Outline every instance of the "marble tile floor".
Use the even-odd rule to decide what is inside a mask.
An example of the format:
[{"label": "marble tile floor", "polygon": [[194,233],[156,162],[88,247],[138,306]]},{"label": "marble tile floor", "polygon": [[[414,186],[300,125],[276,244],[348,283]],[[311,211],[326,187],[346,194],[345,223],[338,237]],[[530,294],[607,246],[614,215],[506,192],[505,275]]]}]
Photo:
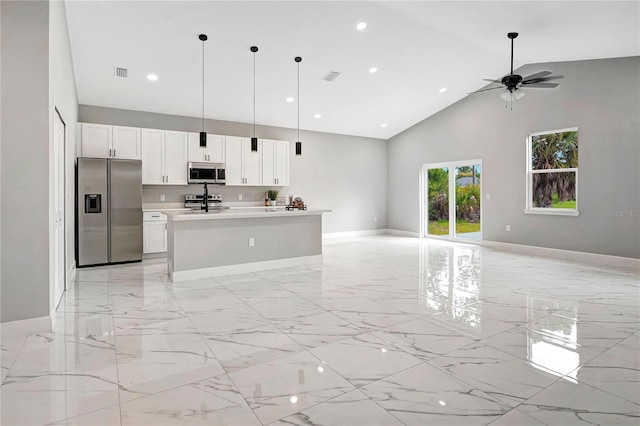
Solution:
[{"label": "marble tile floor", "polygon": [[172,284],[167,281],[165,262],[157,260],[128,265],[80,269],[58,308],[55,329],[50,333],[0,341],[1,380],[1,425],[461,425],[640,425],[640,288],[638,272],[509,253],[469,244],[386,236],[375,236],[325,242],[323,264]]}]

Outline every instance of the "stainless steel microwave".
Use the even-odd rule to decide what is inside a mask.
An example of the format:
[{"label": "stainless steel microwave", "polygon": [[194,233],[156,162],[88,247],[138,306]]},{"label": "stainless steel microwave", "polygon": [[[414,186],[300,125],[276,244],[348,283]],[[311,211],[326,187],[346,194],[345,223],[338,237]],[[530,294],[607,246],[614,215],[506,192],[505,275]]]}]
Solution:
[{"label": "stainless steel microwave", "polygon": [[225,184],[225,164],[217,163],[208,163],[188,162],[188,183],[199,184],[205,183],[212,184]]}]

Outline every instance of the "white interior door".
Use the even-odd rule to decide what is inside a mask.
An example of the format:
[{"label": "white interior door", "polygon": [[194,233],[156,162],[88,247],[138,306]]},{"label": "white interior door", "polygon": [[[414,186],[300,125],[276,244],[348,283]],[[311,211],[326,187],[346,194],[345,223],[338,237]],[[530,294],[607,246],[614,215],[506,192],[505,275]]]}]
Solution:
[{"label": "white interior door", "polygon": [[65,152],[65,126],[56,109],[54,113],[54,131],[53,154],[54,160],[53,169],[54,191],[54,211],[53,222],[54,230],[53,234],[54,242],[54,257],[53,301],[52,310],[56,309],[60,301],[65,288],[65,181],[64,176],[65,170],[64,166]]}]

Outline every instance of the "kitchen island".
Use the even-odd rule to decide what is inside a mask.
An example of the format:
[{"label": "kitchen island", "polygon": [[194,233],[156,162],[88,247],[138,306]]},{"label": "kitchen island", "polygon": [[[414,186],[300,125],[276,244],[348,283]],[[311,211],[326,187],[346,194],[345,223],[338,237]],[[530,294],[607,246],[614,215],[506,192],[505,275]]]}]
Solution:
[{"label": "kitchen island", "polygon": [[255,208],[186,212],[167,211],[167,256],[169,277],[175,282],[301,265],[322,262],[322,214],[331,210],[296,210],[290,211],[280,208],[266,208]]}]

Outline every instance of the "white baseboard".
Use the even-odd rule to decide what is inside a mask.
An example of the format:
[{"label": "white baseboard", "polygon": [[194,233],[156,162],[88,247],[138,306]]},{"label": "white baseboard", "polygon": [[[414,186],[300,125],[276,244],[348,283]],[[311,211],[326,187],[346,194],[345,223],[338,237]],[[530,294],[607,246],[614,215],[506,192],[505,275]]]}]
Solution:
[{"label": "white baseboard", "polygon": [[372,230],[367,230],[353,231],[341,232],[323,233],[322,236],[323,240],[330,240],[338,238],[346,238],[366,236],[377,235],[384,234],[386,230],[384,229],[374,229]]},{"label": "white baseboard", "polygon": [[484,240],[479,243],[483,246],[500,250],[514,252],[536,256],[587,263],[617,268],[628,269],[634,271],[640,271],[640,259],[615,256],[584,252],[525,245]]},{"label": "white baseboard", "polygon": [[420,238],[420,234],[421,233],[402,230],[392,229],[386,229],[384,233],[395,236],[400,236],[416,238]]},{"label": "white baseboard", "polygon": [[2,337],[3,338],[25,337],[33,334],[50,332],[52,329],[52,318],[49,316],[40,317],[6,322],[0,323],[0,329]]},{"label": "white baseboard", "polygon": [[184,271],[174,271],[170,272],[173,283],[186,281],[223,276],[243,274],[266,270],[306,265],[317,263],[321,263],[323,259],[322,255],[315,255],[311,256],[306,256],[266,261],[206,268]]}]

